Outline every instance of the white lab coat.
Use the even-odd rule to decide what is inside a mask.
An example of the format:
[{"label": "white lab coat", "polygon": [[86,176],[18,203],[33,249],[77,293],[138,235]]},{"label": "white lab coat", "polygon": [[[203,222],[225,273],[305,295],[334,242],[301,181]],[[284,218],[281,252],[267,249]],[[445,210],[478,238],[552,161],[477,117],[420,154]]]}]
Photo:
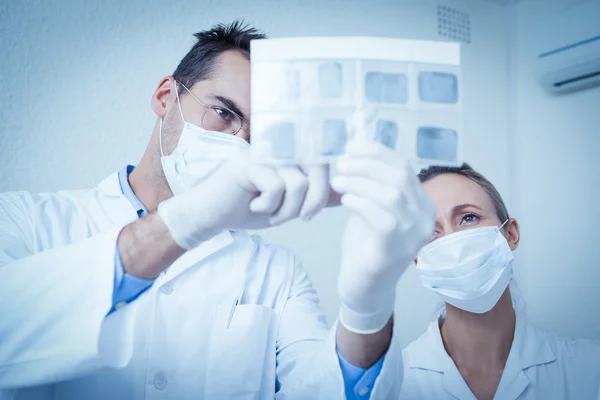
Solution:
[{"label": "white lab coat", "polygon": [[[524,317],[521,312],[517,312],[515,333],[511,350],[494,400],[564,400],[595,400],[600,382],[600,342],[563,339],[534,327]],[[404,380],[399,399],[422,400],[439,400],[448,399],[477,400],[445,350],[440,333],[439,320],[431,323],[425,333],[403,350],[404,370]]]},{"label": "white lab coat", "polygon": [[[224,232],[181,257],[138,299],[106,317],[112,303],[115,245],[120,228],[138,217],[134,208],[121,192],[117,174],[113,174],[93,190],[34,195],[24,192],[0,194],[0,388],[12,388],[2,393],[5,399],[204,399],[274,399],[277,385],[279,399],[343,399],[343,381],[335,349],[335,328],[328,330],[314,290],[306,274],[292,254],[244,232]],[[401,351],[392,343],[371,399],[386,399],[397,396],[401,381]],[[243,305],[236,308],[230,327],[226,326],[233,301],[244,288]],[[32,386],[25,389],[11,389],[19,386]]]}]

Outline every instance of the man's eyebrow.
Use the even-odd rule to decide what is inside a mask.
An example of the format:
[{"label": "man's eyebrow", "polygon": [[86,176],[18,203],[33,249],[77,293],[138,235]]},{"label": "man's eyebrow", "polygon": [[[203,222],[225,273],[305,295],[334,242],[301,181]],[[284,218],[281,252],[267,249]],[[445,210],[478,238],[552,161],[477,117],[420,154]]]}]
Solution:
[{"label": "man's eyebrow", "polygon": [[213,95],[209,97],[211,97],[216,100],[218,101],[227,108],[237,114],[246,122],[248,121],[246,117],[234,101],[225,97],[216,95]]}]

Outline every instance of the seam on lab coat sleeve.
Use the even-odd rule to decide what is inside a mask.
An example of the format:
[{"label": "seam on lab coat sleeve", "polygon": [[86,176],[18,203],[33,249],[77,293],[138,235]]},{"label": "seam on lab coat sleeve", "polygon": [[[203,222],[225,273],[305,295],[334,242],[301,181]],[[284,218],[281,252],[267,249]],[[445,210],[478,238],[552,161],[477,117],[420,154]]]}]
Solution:
[{"label": "seam on lab coat sleeve", "polygon": [[280,390],[276,394],[276,400],[307,399],[341,400],[345,398],[342,376],[336,352],[335,337],[335,329],[328,330],[324,315],[320,309],[317,295],[305,271],[299,263],[295,263],[293,281],[288,300],[282,312],[278,334],[277,365],[277,379],[281,384]]},{"label": "seam on lab coat sleeve", "polygon": [[326,339],[312,343],[310,354],[304,353],[305,357],[294,364],[292,369],[288,371],[289,375],[286,384],[282,386],[281,391],[277,392],[275,398],[278,400],[302,400],[306,399],[317,400],[346,400],[342,375],[336,352],[335,336],[336,326],[329,330]]},{"label": "seam on lab coat sleeve", "polygon": [[[278,329],[277,333],[278,343],[278,353],[284,350],[288,345],[292,345],[299,341],[306,343],[310,341],[322,341],[326,332],[327,323],[324,315],[320,309],[318,296],[306,272],[300,263],[290,253],[291,261],[294,266],[291,272],[292,277],[285,304],[278,316]],[[311,330],[311,337],[298,338],[289,342],[281,337],[282,328],[286,328],[284,317],[288,311],[293,313],[304,312],[310,313],[311,320],[306,323],[313,324],[315,328],[319,327],[323,329],[319,332],[317,329]],[[308,315],[301,314],[303,317]]]},{"label": "seam on lab coat sleeve", "polygon": [[33,253],[33,232],[31,219],[25,207],[25,205],[31,196],[28,192],[11,192],[0,194],[0,267],[10,262],[27,256]]},{"label": "seam on lab coat sleeve", "polygon": [[[276,393],[276,400],[305,399],[341,400],[346,398],[342,373],[336,349],[336,339],[337,321],[326,333],[324,317],[318,306],[318,298],[305,271],[300,264],[295,264],[294,284],[281,318],[278,339],[286,347],[282,350],[278,345],[278,380],[282,380],[281,390]],[[377,377],[370,398],[372,400],[385,400],[399,398],[403,375],[402,349],[398,343],[397,326],[393,329],[391,344],[383,360],[381,371]],[[280,362],[279,351],[285,359],[283,367]],[[293,331],[290,326],[297,327]],[[306,329],[309,325],[314,329]],[[298,336],[298,332],[302,332],[302,336]],[[292,339],[285,336],[294,336]]]},{"label": "seam on lab coat sleeve", "polygon": [[402,348],[399,342],[398,334],[399,328],[395,321],[393,328],[393,333],[389,348],[384,357],[381,370],[375,381],[375,384],[371,393],[370,400],[399,399],[404,377],[404,367],[402,355]]},{"label": "seam on lab coat sleeve", "polygon": [[115,229],[74,244],[39,253],[10,263],[0,269],[0,281],[4,287],[0,292],[0,315],[4,315],[0,323],[0,388],[45,384],[78,377],[105,366],[122,368],[132,356],[133,319],[136,307],[124,307],[115,314],[105,318],[111,306],[114,275],[114,250],[120,229]]}]

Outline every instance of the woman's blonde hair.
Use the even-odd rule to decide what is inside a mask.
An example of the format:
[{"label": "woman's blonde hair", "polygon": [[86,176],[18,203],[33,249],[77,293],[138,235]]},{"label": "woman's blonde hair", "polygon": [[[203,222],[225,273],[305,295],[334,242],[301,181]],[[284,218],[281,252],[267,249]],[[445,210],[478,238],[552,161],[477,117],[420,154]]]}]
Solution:
[{"label": "woman's blonde hair", "polygon": [[447,174],[458,174],[464,176],[480,185],[485,191],[491,199],[494,205],[499,220],[503,223],[510,218],[510,217],[505,204],[501,196],[493,184],[486,178],[467,164],[465,163],[458,167],[436,166],[432,166],[421,170],[418,176],[419,180],[424,183],[440,175]]}]

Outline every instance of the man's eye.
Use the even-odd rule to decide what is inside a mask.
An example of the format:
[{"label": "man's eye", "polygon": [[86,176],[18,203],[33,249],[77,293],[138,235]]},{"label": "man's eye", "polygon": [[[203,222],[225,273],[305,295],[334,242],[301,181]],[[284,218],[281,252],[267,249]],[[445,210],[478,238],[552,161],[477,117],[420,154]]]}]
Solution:
[{"label": "man's eye", "polygon": [[226,109],[220,108],[214,108],[215,112],[222,118],[225,120],[230,120],[232,116],[232,113]]}]

